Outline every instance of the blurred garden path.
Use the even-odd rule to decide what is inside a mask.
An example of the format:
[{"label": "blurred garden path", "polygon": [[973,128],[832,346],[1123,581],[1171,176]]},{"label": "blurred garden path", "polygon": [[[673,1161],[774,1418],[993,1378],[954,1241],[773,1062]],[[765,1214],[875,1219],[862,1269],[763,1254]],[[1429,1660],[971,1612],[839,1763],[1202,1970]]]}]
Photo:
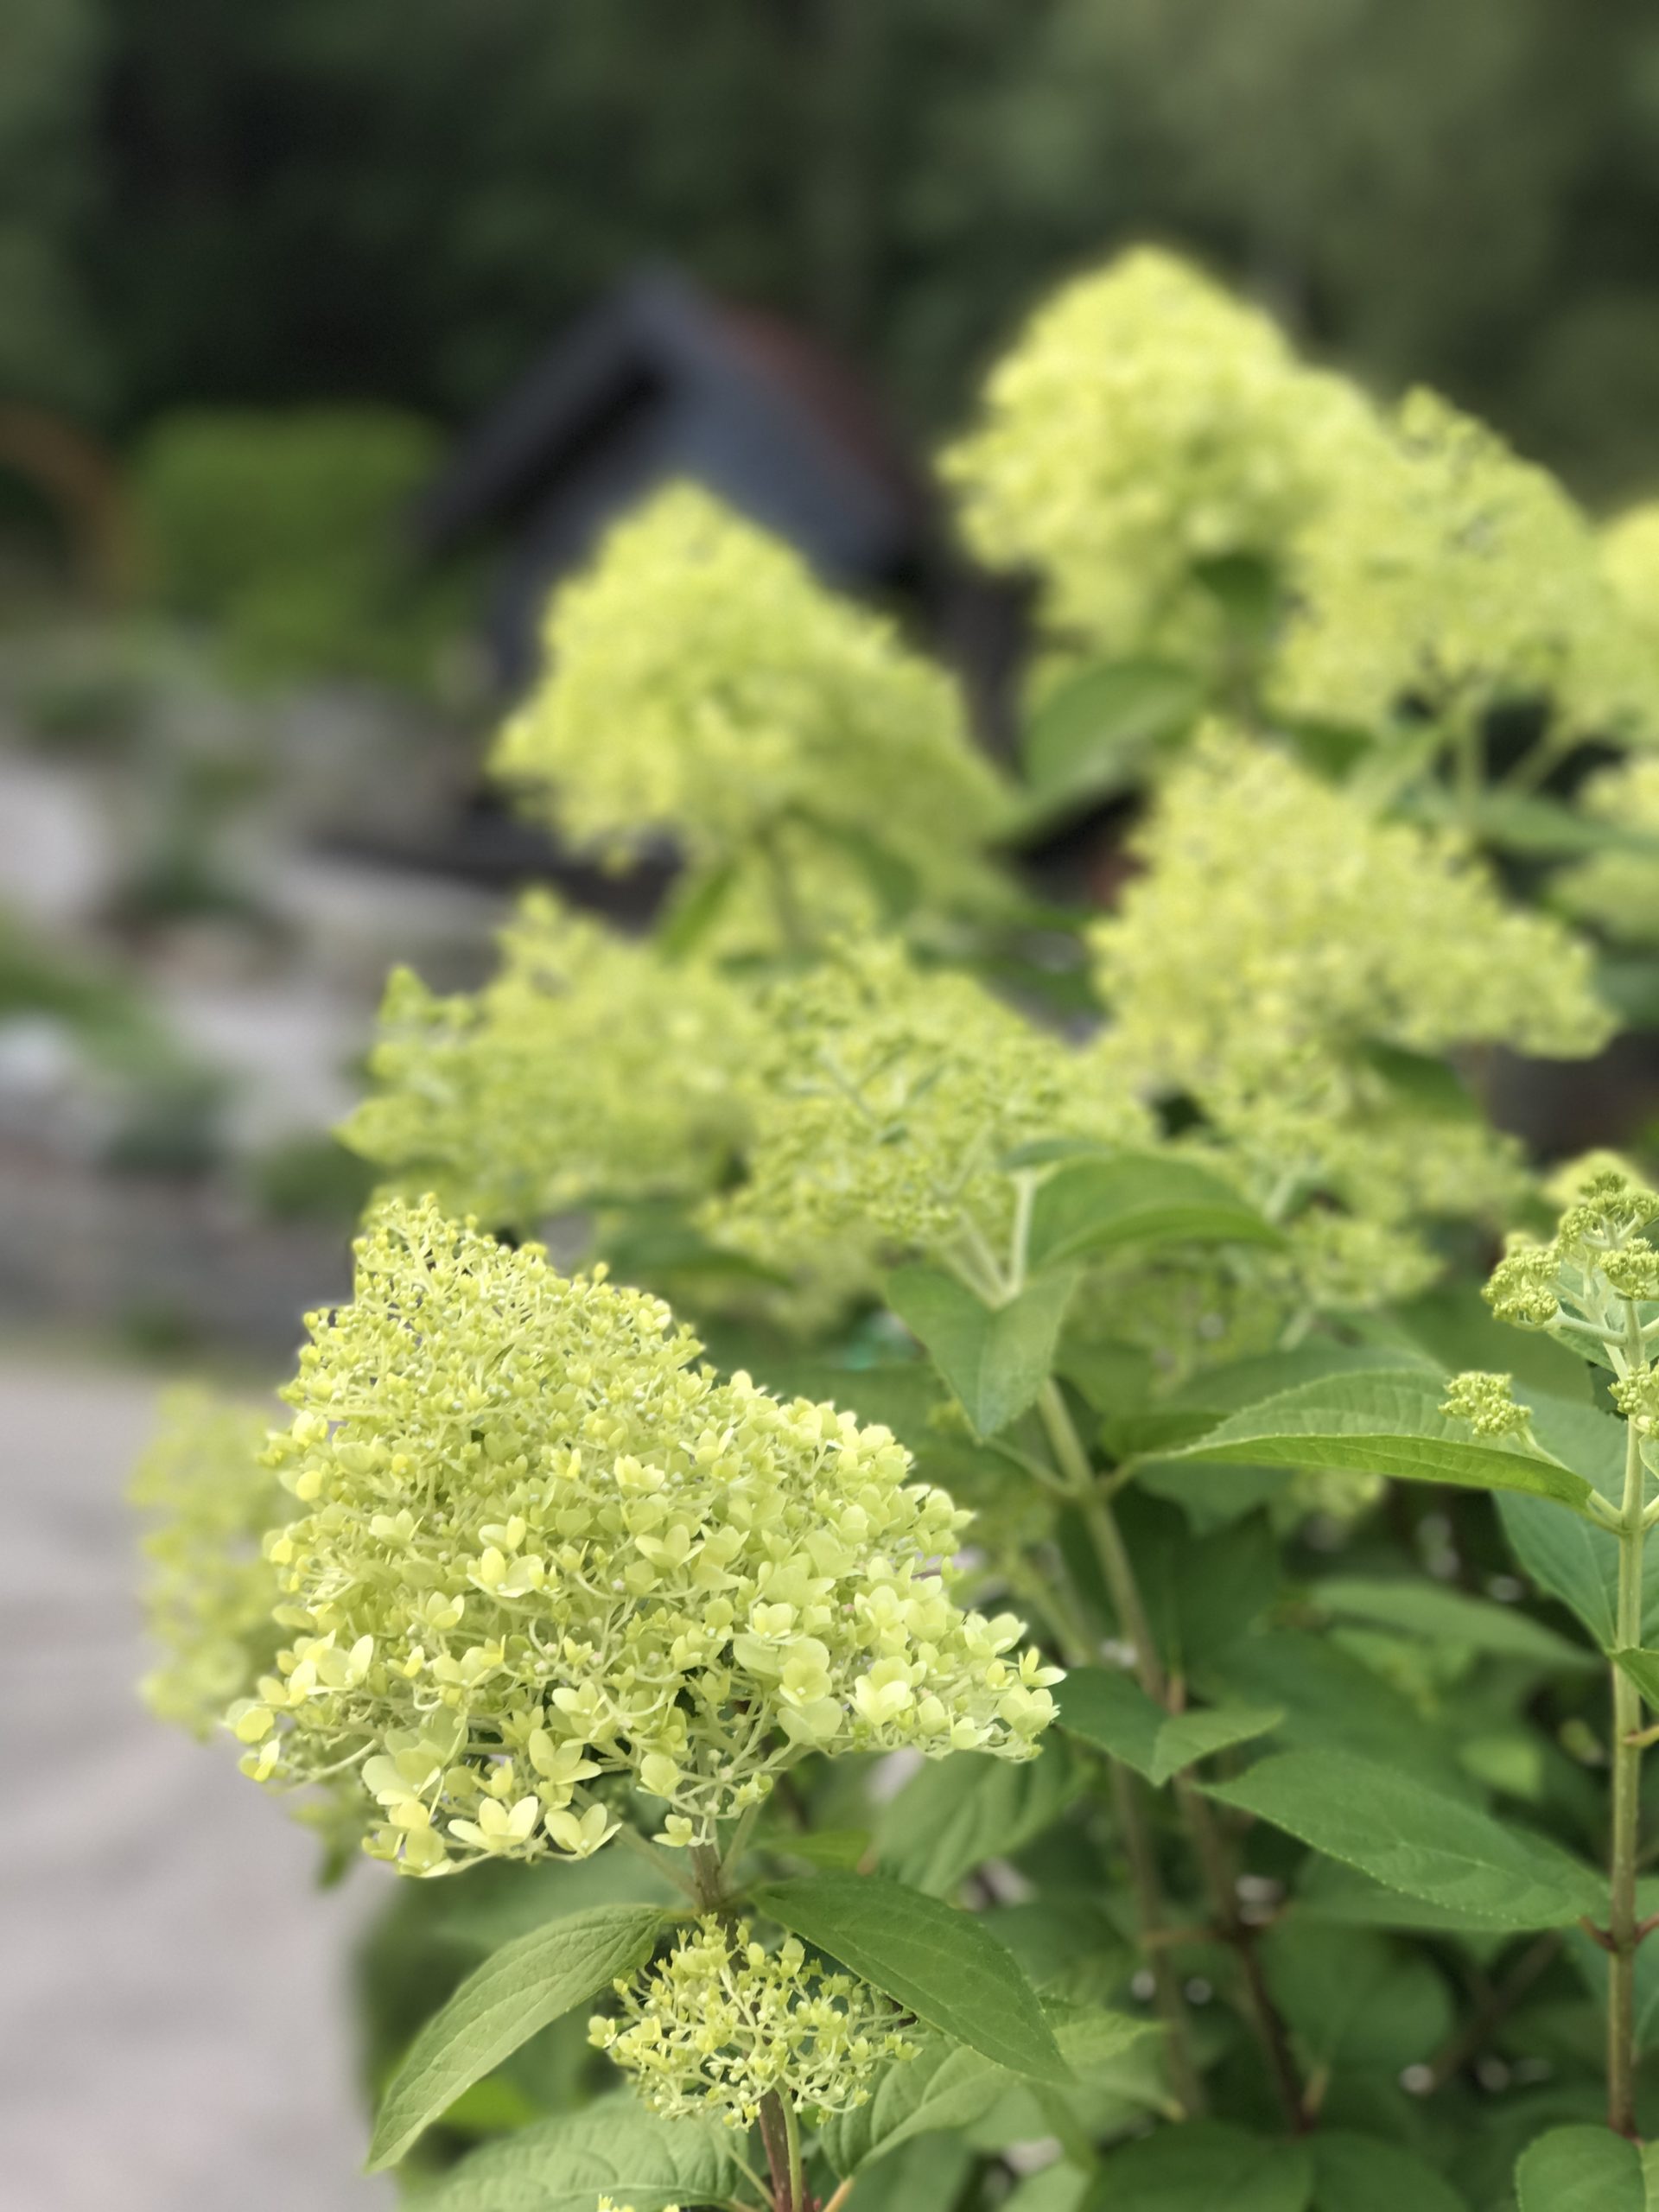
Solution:
[{"label": "blurred garden path", "polygon": [[327,1897],[312,1889],[315,1843],[238,1775],[223,1746],[200,1747],[149,1719],[132,1688],[144,1662],[134,1595],[133,1534],[122,1490],[151,1422],[157,1387],[151,1377],[16,1351],[0,1352],[5,1538],[0,1548],[0,1671],[3,1671],[9,1841],[0,1902],[0,2118],[7,2202],[48,2212],[373,2212],[391,2203],[391,2186],[359,2177],[366,2132],[358,2101],[344,1983],[352,1936],[378,1888],[367,1869]]}]

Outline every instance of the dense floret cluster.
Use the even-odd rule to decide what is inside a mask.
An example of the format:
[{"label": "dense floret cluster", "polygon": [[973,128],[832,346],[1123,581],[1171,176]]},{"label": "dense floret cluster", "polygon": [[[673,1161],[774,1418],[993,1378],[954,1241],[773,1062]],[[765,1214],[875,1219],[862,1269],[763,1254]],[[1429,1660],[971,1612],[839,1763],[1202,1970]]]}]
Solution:
[{"label": "dense floret cluster", "polygon": [[1606,828],[1608,845],[1558,877],[1554,889],[1573,913],[1603,928],[1611,937],[1630,944],[1659,944],[1659,759],[1647,754],[1598,771],[1586,779],[1578,797],[1582,812]]},{"label": "dense floret cluster", "polygon": [[766,1257],[791,1258],[825,1236],[856,1230],[890,1247],[927,1248],[959,1233],[966,1220],[994,1226],[1008,1205],[1007,1154],[1030,1140],[1070,1136],[1123,1144],[1147,1141],[1149,1116],[1125,1088],[1099,1084],[1084,1055],[1053,1033],[1036,1028],[964,975],[919,967],[893,942],[843,943],[820,968],[778,988],[767,1001],[762,1042],[740,1084],[751,1123],[747,1181],[710,1209],[718,1231]]},{"label": "dense floret cluster", "polygon": [[1272,682],[1281,708],[1369,727],[1406,707],[1456,723],[1500,701],[1543,696],[1569,728],[1608,728],[1624,719],[1636,694],[1638,671],[1633,635],[1605,574],[1594,532],[1584,515],[1548,472],[1520,461],[1491,431],[1428,391],[1410,393],[1391,423],[1389,442],[1352,452],[1339,484],[1300,537],[1295,559],[1296,616],[1288,626]]},{"label": "dense floret cluster", "polygon": [[1611,1367],[1623,1382],[1646,1369],[1649,1355],[1644,1347],[1632,1357],[1631,1330],[1646,1347],[1649,1322],[1640,1310],[1659,1300],[1659,1252],[1643,1233],[1659,1215],[1659,1195],[1615,1165],[1591,1171],[1561,1215],[1554,1238],[1541,1242],[1522,1236],[1513,1237],[1486,1287],[1486,1299],[1501,1319],[1560,1334],[1584,1356]]},{"label": "dense floret cluster", "polygon": [[1280,563],[1324,498],[1339,453],[1376,438],[1364,400],[1350,386],[1298,365],[1274,324],[1167,252],[1142,248],[1064,289],[1043,307],[988,381],[984,423],[945,456],[944,473],[963,496],[963,524],[974,551],[995,566],[1033,569],[1042,581],[1044,617],[1061,642],[1109,652],[1208,650],[1223,629],[1223,607],[1204,580],[1207,564],[1243,555]]},{"label": "dense floret cluster", "polygon": [[754,1018],[748,995],[701,962],[664,963],[653,950],[565,911],[549,893],[528,893],[503,937],[500,969],[476,995],[435,995],[407,969],[391,976],[369,1068],[376,1087],[342,1130],[343,1141],[382,1166],[408,1195],[434,1190],[449,1210],[528,1228],[563,1208],[594,1199],[702,1192],[733,1151],[742,1127],[733,1076],[754,1049]]},{"label": "dense floret cluster", "polygon": [[890,878],[902,877],[917,902],[947,904],[986,892],[976,855],[1004,820],[1007,801],[988,765],[969,741],[958,693],[944,672],[905,647],[888,622],[820,586],[794,552],[690,485],[674,486],[610,533],[593,569],[556,595],[547,623],[548,676],[506,728],[494,755],[497,772],[529,791],[566,835],[617,855],[652,834],[671,833],[701,881],[728,868],[743,875],[734,913],[757,928],[769,892],[785,904],[772,932],[873,919]]},{"label": "dense floret cluster", "polygon": [[257,1675],[272,1663],[280,1637],[271,1615],[278,1596],[276,1571],[262,1554],[261,1539],[283,1512],[285,1495],[260,1458],[268,1421],[258,1411],[194,1387],[169,1393],[162,1408],[161,1426],[134,1474],[130,1496],[151,1524],[143,1544],[149,1567],[144,1592],[146,1626],[165,1656],[142,1684],[145,1700],[158,1715],[205,1738],[221,1722],[227,1704],[251,1689]]},{"label": "dense floret cluster", "polygon": [[903,2014],[890,2001],[855,1978],[809,1961],[801,1942],[790,1936],[773,1952],[753,1940],[747,1922],[731,1929],[711,1915],[683,1936],[667,1958],[616,1986],[622,2017],[595,2017],[590,2040],[633,2077],[646,2104],[667,2116],[696,2116],[714,2110],[734,2127],[753,2125],[766,2096],[776,2094],[799,2113],[825,2116],[864,2104],[880,2067],[912,2057],[918,2046],[902,2032]]},{"label": "dense floret cluster", "polygon": [[887,1433],[824,1405],[774,1400],[741,1375],[719,1381],[659,1300],[595,1280],[561,1278],[535,1245],[512,1250],[436,1211],[389,1202],[359,1241],[354,1302],[317,1317],[289,1397],[297,1414],[270,1452],[300,1515],[267,1541],[294,1641],[232,1719],[256,1777],[296,1784],[356,1768],[385,1815],[368,1847],[413,1873],[439,1872],[485,1855],[590,1854],[615,1831],[615,1816],[588,1785],[620,1774],[663,1802],[665,1841],[706,1841],[717,1820],[760,1801],[779,1772],[810,1751],[973,1749],[1025,1758],[1052,1715],[1052,1670],[1015,1651],[1022,1624],[960,1611],[940,1571],[968,1522],[944,1492],[908,1483],[909,1457]]},{"label": "dense floret cluster", "polygon": [[1212,728],[1167,783],[1139,846],[1147,867],[1094,935],[1099,985],[1114,1020],[1098,1052],[1112,1080],[1193,1099],[1258,1198],[1281,1219],[1313,1191],[1338,1197],[1355,1219],[1316,1210],[1291,1226],[1306,1274],[1333,1303],[1352,1302],[1368,1278],[1376,1294],[1400,1296],[1422,1281],[1423,1254],[1393,1229],[1418,1214],[1481,1215],[1513,1200],[1520,1188],[1517,1152],[1470,1111],[1452,1084],[1425,1085],[1414,1059],[1461,1042],[1490,1040],[1563,1057],[1597,1050],[1612,1027],[1592,992],[1588,950],[1553,922],[1504,906],[1485,871],[1449,840],[1412,825],[1379,822],[1354,798],[1257,743]]}]

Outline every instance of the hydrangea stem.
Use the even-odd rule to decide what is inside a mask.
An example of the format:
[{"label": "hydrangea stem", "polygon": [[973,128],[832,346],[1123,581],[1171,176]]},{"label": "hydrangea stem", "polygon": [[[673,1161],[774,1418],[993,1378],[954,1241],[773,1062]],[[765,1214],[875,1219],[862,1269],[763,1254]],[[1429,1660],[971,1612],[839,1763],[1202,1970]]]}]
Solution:
[{"label": "hydrangea stem", "polygon": [[[1154,1642],[1134,1568],[1109,1502],[1103,1495],[1057,1382],[1052,1377],[1044,1386],[1039,1407],[1057,1458],[1090,1537],[1120,1627],[1133,1649],[1135,1675],[1145,1694],[1166,1708],[1171,1705],[1170,1686]],[[1306,2118],[1287,2037],[1270,1996],[1255,1953],[1254,1932],[1239,1914],[1236,1888],[1227,1848],[1209,1805],[1190,1783],[1178,1781],[1174,1793],[1211,1899],[1218,1934],[1236,1955],[1246,2004],[1285,2117],[1294,2130],[1305,2126]],[[1121,1808],[1126,1797],[1134,1805],[1133,1788],[1125,1777],[1125,1788],[1114,1792]]]},{"label": "hydrangea stem", "polygon": [[[1639,1694],[1628,1676],[1616,1664],[1611,1670],[1613,1747],[1607,2037],[1608,2115],[1610,2127],[1628,2137],[1636,2136],[1634,1987],[1637,1933],[1636,1891],[1638,1849],[1641,1758]],[[1633,1421],[1627,1424],[1625,1477],[1622,1506],[1617,1630],[1619,1648],[1639,1647],[1642,1642],[1644,1480],[1638,1431]],[[1630,1320],[1632,1371],[1638,1370],[1643,1359],[1638,1319],[1632,1307]]]}]

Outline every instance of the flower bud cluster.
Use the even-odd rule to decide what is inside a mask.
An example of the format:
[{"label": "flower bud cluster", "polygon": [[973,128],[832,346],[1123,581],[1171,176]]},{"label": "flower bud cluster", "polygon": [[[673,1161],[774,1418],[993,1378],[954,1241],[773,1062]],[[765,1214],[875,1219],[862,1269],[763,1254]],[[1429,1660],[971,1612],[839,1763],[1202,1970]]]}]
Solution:
[{"label": "flower bud cluster", "polygon": [[887,1247],[926,1248],[957,1232],[965,1215],[992,1226],[1009,1203],[1004,1156],[1030,1139],[1071,1136],[1129,1144],[1150,1140],[1152,1122],[1124,1086],[1100,1084],[1088,1058],[1056,1035],[1038,1029],[964,975],[920,969],[893,941],[843,942],[817,969],[776,988],[766,1003],[766,1029],[739,1086],[751,1123],[747,1180],[709,1209],[716,1232],[766,1258],[787,1261],[829,1235],[871,1230]]},{"label": "flower bud cluster", "polygon": [[353,1770],[383,1815],[368,1848],[412,1873],[438,1873],[485,1856],[590,1855],[615,1831],[603,1777],[623,1777],[664,1805],[663,1841],[707,1841],[716,1821],[763,1799],[778,1772],[810,1751],[972,1749],[1024,1759],[1052,1716],[1052,1670],[1017,1646],[1022,1624],[961,1611],[940,1571],[969,1520],[943,1491],[908,1483],[910,1458],[887,1431],[803,1399],[789,1404],[694,1363],[698,1346],[658,1299],[593,1279],[563,1280],[534,1244],[511,1250],[425,1204],[380,1207],[359,1241],[353,1303],[317,1316],[288,1396],[296,1417],[269,1452],[299,1514],[266,1540],[293,1642],[230,1717],[253,1777],[289,1785]]},{"label": "flower bud cluster", "polygon": [[530,792],[563,834],[619,856],[647,836],[671,833],[700,877],[738,861],[754,873],[814,855],[820,897],[862,916],[871,906],[866,843],[910,877],[920,901],[948,904],[984,886],[976,855],[1003,821],[1007,802],[989,765],[971,746],[957,691],[944,672],[902,645],[891,625],[821,587],[794,552],[689,484],[668,488],[608,534],[593,569],[556,594],[546,626],[548,676],[500,736],[494,769]]},{"label": "flower bud cluster", "polygon": [[1357,389],[1299,365],[1274,323],[1166,251],[1141,248],[1063,289],[1043,307],[988,381],[982,424],[944,458],[944,474],[962,494],[963,527],[974,551],[994,566],[1033,569],[1042,581],[1044,616],[1058,639],[1097,651],[1206,652],[1223,632],[1222,606],[1201,582],[1202,563],[1242,555],[1281,563],[1323,494],[1335,449],[1379,436]]},{"label": "flower bud cluster", "polygon": [[[1659,1254],[1645,1233],[1659,1217],[1659,1196],[1619,1166],[1600,1165],[1602,1156],[1592,1156],[1584,1173],[1562,1178],[1572,1192],[1554,1237],[1545,1243],[1515,1236],[1486,1287],[1486,1300],[1502,1320],[1562,1334],[1587,1357],[1611,1366],[1623,1383],[1639,1376],[1649,1364],[1643,1332],[1651,1319],[1643,1309],[1659,1306]],[[1632,1350],[1632,1331],[1643,1339]]]},{"label": "flower bud cluster", "polygon": [[147,1629],[168,1656],[141,1685],[147,1702],[159,1716],[204,1738],[217,1726],[229,1702],[251,1689],[257,1675],[272,1663],[280,1638],[271,1614],[279,1595],[276,1572],[261,1551],[261,1538],[285,1505],[284,1493],[259,1458],[267,1425],[260,1413],[194,1388],[172,1391],[162,1403],[161,1427],[134,1474],[130,1497],[151,1522],[143,1545],[149,1566],[143,1597]]},{"label": "flower bud cluster", "polygon": [[1512,1375],[1469,1370],[1451,1379],[1440,1411],[1447,1417],[1465,1422],[1477,1436],[1496,1438],[1522,1435],[1529,1429],[1530,1410],[1516,1401]]},{"label": "flower bud cluster", "polygon": [[589,2039],[632,2076],[645,2103],[668,2117],[694,2116],[715,2110],[734,2128],[752,2126],[766,2097],[775,2093],[798,2113],[828,2115],[867,2103],[874,2077],[883,2065],[912,2057],[918,2046],[903,2032],[904,2014],[867,1984],[809,1960],[800,1942],[790,1936],[773,1952],[753,1939],[747,1922],[730,1930],[712,1915],[685,1932],[667,1958],[616,1986],[622,2017],[594,2017]]},{"label": "flower bud cluster", "polygon": [[343,1141],[385,1168],[406,1194],[434,1190],[448,1209],[520,1228],[533,1227],[555,1211],[595,1198],[698,1194],[711,1185],[741,1133],[733,1076],[755,1047],[750,998],[712,968],[694,960],[669,965],[652,950],[565,911],[549,893],[529,893],[503,936],[500,970],[478,994],[439,997],[405,969],[391,976],[369,1066],[376,1088],[342,1128]]}]

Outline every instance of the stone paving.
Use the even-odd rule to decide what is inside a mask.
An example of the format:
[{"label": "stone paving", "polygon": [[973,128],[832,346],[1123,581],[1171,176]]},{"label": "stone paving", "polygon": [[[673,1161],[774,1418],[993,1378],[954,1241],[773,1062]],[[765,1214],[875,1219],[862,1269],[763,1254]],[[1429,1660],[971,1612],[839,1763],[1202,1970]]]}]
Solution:
[{"label": "stone paving", "polygon": [[359,2174],[365,2142],[344,1987],[349,1946],[378,1891],[367,1866],[326,1897],[311,1888],[315,1843],[236,1773],[222,1746],[199,1747],[149,1719],[132,1692],[143,1660],[133,1591],[132,1530],[121,1491],[151,1420],[156,1386],[151,1378],[15,1351],[0,1353],[0,1466],[5,1531],[0,1545],[0,1684],[7,1841],[0,1892],[0,2196],[20,2212],[387,2212],[392,2190]]}]

